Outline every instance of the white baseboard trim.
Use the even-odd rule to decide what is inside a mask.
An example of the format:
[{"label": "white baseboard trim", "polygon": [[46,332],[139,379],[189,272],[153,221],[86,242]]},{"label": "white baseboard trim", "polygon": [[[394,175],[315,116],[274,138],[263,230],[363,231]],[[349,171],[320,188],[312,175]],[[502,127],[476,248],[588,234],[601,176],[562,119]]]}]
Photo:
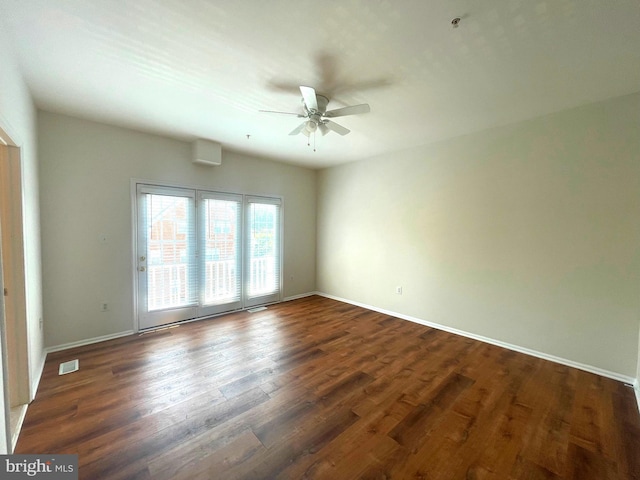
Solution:
[{"label": "white baseboard trim", "polygon": [[640,378],[639,378],[635,380],[634,385],[634,391],[635,393],[638,406],[639,414],[640,412]]},{"label": "white baseboard trim", "polygon": [[281,302],[286,302],[303,298],[315,295],[319,295],[319,293],[314,291],[315,292],[309,292],[292,296],[284,297]]},{"label": "white baseboard trim", "polygon": [[122,337],[132,335],[135,333],[132,329],[127,331],[121,332],[83,340],[46,348],[45,351],[47,354],[70,349],[73,348],[92,344],[106,341],[111,340]]},{"label": "white baseboard trim", "polygon": [[597,367],[577,362],[509,343],[457,329],[445,325],[439,324],[414,317],[368,305],[321,292],[317,292],[317,295],[357,306],[388,315],[454,334],[462,336],[518,352],[581,370],[629,384],[634,384],[635,379],[631,377]]}]

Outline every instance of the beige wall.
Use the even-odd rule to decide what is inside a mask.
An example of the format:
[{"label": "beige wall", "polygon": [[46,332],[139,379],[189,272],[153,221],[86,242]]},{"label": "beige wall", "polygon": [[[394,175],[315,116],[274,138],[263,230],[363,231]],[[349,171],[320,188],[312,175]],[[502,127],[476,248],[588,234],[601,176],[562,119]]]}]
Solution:
[{"label": "beige wall", "polygon": [[[468,332],[633,378],[637,370],[640,299],[640,93],[403,152],[394,153],[321,171],[318,180],[318,291]],[[395,286],[403,286],[403,295],[395,295]]]},{"label": "beige wall", "polygon": [[[38,116],[41,180],[44,303],[46,346],[55,346],[130,330],[133,326],[132,242],[130,178],[247,193],[283,195],[284,202],[284,296],[289,297],[315,291],[315,251],[316,171],[223,151],[223,163],[218,168],[192,164],[190,143],[40,111]],[[98,311],[103,300],[110,304],[109,312]],[[107,235],[107,243],[101,243],[99,237]]]}]

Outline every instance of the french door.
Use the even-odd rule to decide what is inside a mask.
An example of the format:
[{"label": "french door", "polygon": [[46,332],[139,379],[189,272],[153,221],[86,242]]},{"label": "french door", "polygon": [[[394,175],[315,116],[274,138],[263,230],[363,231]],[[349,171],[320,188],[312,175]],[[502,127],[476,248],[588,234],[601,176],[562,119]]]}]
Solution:
[{"label": "french door", "polygon": [[250,196],[189,189],[138,184],[136,197],[137,227],[137,305],[139,328],[144,329],[277,301],[281,294],[281,200],[277,198]]},{"label": "french door", "polygon": [[280,200],[275,198],[256,197],[248,196],[245,200],[246,219],[245,224],[245,269],[244,305],[248,307],[278,301],[280,297],[280,222]]}]

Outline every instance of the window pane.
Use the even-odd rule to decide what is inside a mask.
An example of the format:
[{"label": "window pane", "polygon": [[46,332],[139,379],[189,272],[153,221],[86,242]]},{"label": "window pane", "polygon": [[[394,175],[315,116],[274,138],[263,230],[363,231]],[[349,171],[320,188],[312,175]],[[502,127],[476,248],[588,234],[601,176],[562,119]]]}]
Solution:
[{"label": "window pane", "polygon": [[208,305],[213,304],[226,303],[240,298],[239,255],[240,236],[239,219],[239,202],[226,200],[212,199],[204,199],[204,211],[204,289],[203,302]]},{"label": "window pane", "polygon": [[146,194],[147,210],[147,239],[148,294],[147,298],[149,311],[186,306],[195,303],[195,270],[192,259],[192,242],[194,230],[192,226],[190,198],[161,195]]},{"label": "window pane", "polygon": [[248,291],[249,297],[261,296],[278,291],[279,287],[279,252],[278,241],[279,219],[279,205],[270,204],[250,203],[249,208],[249,268]]}]

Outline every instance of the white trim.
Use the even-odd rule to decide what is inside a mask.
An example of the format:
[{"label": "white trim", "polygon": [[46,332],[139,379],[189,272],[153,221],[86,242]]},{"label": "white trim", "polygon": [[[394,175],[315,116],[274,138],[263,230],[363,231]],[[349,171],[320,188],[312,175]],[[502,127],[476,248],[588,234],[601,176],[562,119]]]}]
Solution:
[{"label": "white trim", "polygon": [[133,332],[139,332],[138,305],[139,300],[138,297],[138,271],[137,267],[138,261],[138,257],[137,231],[138,227],[137,188],[137,180],[131,177],[130,182],[130,197],[132,213],[131,218],[131,247],[131,270],[133,290],[132,318],[133,324],[132,323]]},{"label": "white trim", "polygon": [[240,195],[256,197],[264,197],[279,198],[284,201],[284,195],[280,194],[266,192],[252,191],[240,191],[212,185],[185,183],[175,183],[156,179],[154,180],[137,177],[130,177],[130,184],[134,194],[135,199],[136,184],[143,184],[151,186],[178,188],[193,190],[198,190],[225,194]]},{"label": "white trim", "polygon": [[313,292],[309,292],[301,294],[285,297],[280,301],[282,302],[286,302],[316,295],[323,295],[318,292],[314,291]]},{"label": "white trim", "polygon": [[[431,322],[399,313],[387,310],[324,293],[318,291],[318,295],[371,310],[440,330],[469,338],[539,358],[609,378],[629,384],[634,384],[634,379],[628,376],[606,370],[593,366],[577,362],[538,351],[475,334],[436,323]],[[636,387],[636,393],[638,396],[638,390]]]},{"label": "white trim", "polygon": [[636,379],[633,386],[636,397],[637,402],[638,406],[639,414],[640,412],[640,379]]},{"label": "white trim", "polygon": [[127,331],[121,332],[88,339],[69,343],[56,346],[48,347],[44,350],[47,354],[87,345],[98,343],[119,338],[132,335],[136,333],[132,329]]}]

